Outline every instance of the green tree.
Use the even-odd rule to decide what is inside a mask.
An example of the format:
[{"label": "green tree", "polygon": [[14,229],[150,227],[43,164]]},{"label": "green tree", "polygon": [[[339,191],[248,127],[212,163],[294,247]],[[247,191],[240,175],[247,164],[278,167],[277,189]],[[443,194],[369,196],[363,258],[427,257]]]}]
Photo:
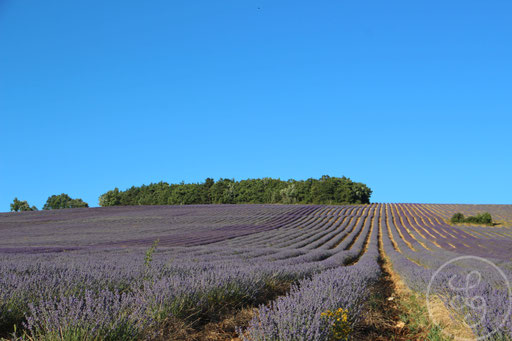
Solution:
[{"label": "green tree", "polygon": [[81,199],[80,198],[76,199],[72,199],[69,195],[63,193],[59,195],[53,195],[48,198],[42,210],[62,209],[69,208],[81,208],[88,207],[88,204]]},{"label": "green tree", "polygon": [[477,218],[481,224],[492,225],[493,223],[492,217],[490,213],[486,212],[479,215],[477,215]]},{"label": "green tree", "polygon": [[282,199],[282,203],[287,204],[293,204],[297,202],[298,198],[298,191],[295,184],[291,183],[286,187],[280,190],[281,197]]},{"label": "green tree", "polygon": [[222,179],[222,178],[214,184],[211,188],[212,198],[212,203],[225,204],[234,204],[236,197],[235,184],[234,180],[228,179]]},{"label": "green tree", "polygon": [[335,198],[334,196],[336,189],[336,185],[335,178],[331,178],[327,175],[323,175],[319,180],[315,181],[311,188],[311,192],[313,203],[318,204],[331,204],[335,202]]},{"label": "green tree", "polygon": [[115,189],[107,192],[103,194],[99,197],[99,205],[103,207],[110,206],[116,206],[121,204],[121,202],[120,197],[121,197],[119,189],[116,187]]},{"label": "green tree", "polygon": [[291,179],[287,181],[269,178],[255,179],[249,179],[237,181],[233,179],[220,179],[216,182],[209,177],[202,183],[188,183],[170,184],[163,182],[136,187],[134,186],[122,192],[117,188],[100,195],[99,202],[101,206],[132,205],[157,205],[216,204],[239,204],[244,203],[267,204],[281,203],[288,204],[296,203],[301,204],[370,204],[371,189],[364,184],[355,182],[345,177],[332,177],[325,175],[319,179],[295,180]]},{"label": "green tree", "polygon": [[36,206],[32,206],[31,208],[27,201],[20,201],[16,196],[13,201],[14,202],[10,204],[10,210],[15,212],[24,211],[37,211],[37,210]]},{"label": "green tree", "polygon": [[456,213],[451,217],[450,221],[452,224],[461,223],[465,222],[465,218],[463,214],[459,212],[460,213]]},{"label": "green tree", "polygon": [[484,212],[486,213],[478,214],[475,216],[470,216],[465,219],[465,222],[477,224],[493,225],[492,217],[488,212]]},{"label": "green tree", "polygon": [[488,225],[493,225],[493,222],[491,214],[487,212],[484,212],[484,213],[473,216],[463,217],[465,216],[461,213],[456,213],[451,217],[450,221],[452,224],[463,223],[481,224]]}]

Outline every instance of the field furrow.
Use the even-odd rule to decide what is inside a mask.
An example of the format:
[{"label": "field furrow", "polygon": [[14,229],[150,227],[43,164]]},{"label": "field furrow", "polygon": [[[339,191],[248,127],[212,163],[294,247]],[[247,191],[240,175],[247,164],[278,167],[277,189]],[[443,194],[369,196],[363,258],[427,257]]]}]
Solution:
[{"label": "field furrow", "polygon": [[[218,335],[246,340],[331,340],[334,334],[332,317],[341,314],[348,339],[363,339],[361,328],[379,338],[379,328],[371,324],[369,301],[377,304],[382,315],[398,323],[399,311],[389,314],[385,312],[386,299],[375,300],[375,288],[390,284],[391,270],[404,282],[410,292],[426,298],[429,283],[438,269],[455,258],[468,255],[483,257],[499,267],[512,280],[512,230],[504,225],[487,227],[479,226],[449,225],[447,217],[457,212],[481,212],[482,207],[457,205],[395,204],[337,206],[277,205],[216,205],[120,207],[0,214],[0,321],[0,339],[89,340],[92,334],[96,339],[127,340],[150,340],[167,339],[202,340],[211,327],[221,331],[226,320],[239,321]],[[470,276],[472,268],[481,270],[482,289],[475,293],[493,307],[487,311],[488,317],[470,331],[476,336],[484,335],[486,330],[497,328],[496,320],[505,313],[507,292],[492,269],[480,269],[473,258],[468,264],[453,263],[443,275]],[[453,316],[457,324],[462,325],[461,315],[454,312],[449,300],[457,297],[446,283],[432,287],[438,308]],[[512,221],[512,207],[492,207],[502,222]],[[498,328],[496,335],[506,340],[511,338],[512,322],[508,320]],[[405,330],[387,326],[382,331],[382,339]],[[473,312],[465,317],[478,323],[478,315]]]}]

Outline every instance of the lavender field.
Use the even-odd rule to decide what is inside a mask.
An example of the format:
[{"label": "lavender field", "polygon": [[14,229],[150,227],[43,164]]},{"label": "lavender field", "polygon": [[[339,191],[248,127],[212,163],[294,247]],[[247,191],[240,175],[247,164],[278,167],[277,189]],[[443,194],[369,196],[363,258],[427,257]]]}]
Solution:
[{"label": "lavender field", "polygon": [[[382,260],[386,260],[409,288],[422,297],[432,295],[440,299],[456,321],[470,326],[474,339],[511,340],[510,289],[492,268],[482,267],[476,258],[464,263],[455,261],[436,273],[443,264],[462,256],[479,256],[497,265],[508,280],[512,280],[512,206],[438,205],[416,204],[373,204],[345,206],[274,205],[124,206],[0,214],[0,339],[17,340],[177,340],[194,339],[193,333],[183,334],[183,329],[200,330],[203,326],[251,309],[251,316],[229,336],[244,340],[312,340],[359,339],[354,332],[365,317],[373,288],[379,285],[383,271]],[[489,211],[499,224],[492,227],[447,225],[446,221],[454,212],[477,213]],[[467,284],[475,275],[475,269],[479,272],[478,285]],[[342,308],[343,315],[325,314]],[[208,339],[203,333],[195,339]],[[443,280],[431,281],[434,276]]]}]

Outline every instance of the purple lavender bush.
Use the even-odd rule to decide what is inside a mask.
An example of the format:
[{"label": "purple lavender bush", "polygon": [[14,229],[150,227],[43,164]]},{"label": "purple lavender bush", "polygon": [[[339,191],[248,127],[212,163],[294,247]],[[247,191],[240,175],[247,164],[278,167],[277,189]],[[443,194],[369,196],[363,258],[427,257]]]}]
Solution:
[{"label": "purple lavender bush", "polygon": [[97,293],[86,291],[83,297],[66,296],[55,299],[42,300],[36,304],[29,304],[29,311],[27,315],[27,321],[24,325],[27,334],[32,338],[40,340],[139,340],[145,328],[150,327],[152,321],[145,313],[145,306],[136,296],[103,290]]},{"label": "purple lavender bush", "polygon": [[[35,340],[134,340],[150,338],[167,318],[179,319],[187,323],[214,321],[243,307],[259,306],[259,313],[246,328],[240,328],[240,336],[246,340],[328,340],[332,335],[331,321],[321,314],[329,310],[348,309],[348,327],[352,326],[364,317],[364,303],[380,275],[378,237],[381,232],[383,249],[396,270],[413,290],[424,293],[435,270],[449,260],[462,255],[477,255],[493,261],[512,280],[510,254],[512,235],[504,228],[490,230],[449,226],[426,205],[408,204],[375,204],[362,206],[213,205],[178,207],[118,207],[0,214],[0,338]],[[481,296],[488,304],[486,320],[473,329],[478,336],[497,328],[492,337],[506,339],[512,335],[510,321],[498,326],[495,318],[505,315],[507,292],[492,272],[482,269],[482,285],[460,296],[459,301]],[[455,296],[444,283],[455,275],[459,276],[455,284],[463,286],[463,280],[478,264],[454,264],[441,274],[447,278],[432,288],[449,306]],[[269,291],[291,283],[288,293],[269,302]],[[468,310],[469,321],[477,321],[480,315]],[[148,254],[149,248],[157,238],[161,242]],[[17,336],[12,334],[16,324]]]}]

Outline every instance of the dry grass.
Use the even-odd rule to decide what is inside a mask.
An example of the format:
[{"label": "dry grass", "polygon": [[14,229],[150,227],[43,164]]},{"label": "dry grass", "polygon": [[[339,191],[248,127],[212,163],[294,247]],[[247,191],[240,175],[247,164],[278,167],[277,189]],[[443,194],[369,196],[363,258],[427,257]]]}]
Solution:
[{"label": "dry grass", "polygon": [[449,335],[456,335],[460,339],[470,341],[477,339],[469,327],[459,320],[454,319],[453,316],[440,299],[434,296],[429,298],[430,313],[434,321],[442,326],[444,332]]},{"label": "dry grass", "polygon": [[257,312],[256,306],[262,304],[266,304],[274,300],[279,296],[284,295],[290,290],[292,282],[284,282],[269,285],[258,301],[251,305],[241,306],[236,307],[231,305],[227,305],[214,312],[194,318],[190,317],[185,319],[169,318],[159,323],[156,332],[151,331],[151,335],[147,335],[147,340],[156,341],[216,341],[239,340],[236,328],[243,329],[247,327],[250,321]]},{"label": "dry grass", "polygon": [[[418,299],[417,295],[411,291],[398,274],[394,272],[391,264],[384,251],[382,237],[383,226],[379,223],[379,242],[380,264],[383,275],[375,288],[369,304],[367,313],[361,329],[354,339],[363,341],[370,340],[395,340],[399,341],[412,340],[434,340],[438,341],[453,340],[449,335],[456,335],[460,337],[464,337],[468,340],[476,340],[471,330],[461,323],[457,323],[450,318],[450,322],[445,319],[451,315],[439,299],[434,301],[434,313],[435,320],[440,322],[440,326],[431,320],[424,300]],[[376,329],[380,333],[375,333]]]},{"label": "dry grass", "polygon": [[402,312],[400,317],[404,325],[404,329],[408,330],[406,339],[398,338],[394,340],[453,340],[456,335],[458,340],[466,340],[468,341],[477,339],[472,332],[471,329],[461,322],[452,318],[450,313],[441,300],[436,298],[430,300],[430,309],[433,320],[431,320],[424,299],[412,292],[398,274],[394,272],[390,263],[385,259],[383,266],[384,271],[389,274],[390,278],[394,285],[394,289],[397,297],[396,301],[399,307]]},{"label": "dry grass", "polygon": [[406,340],[407,332],[404,328],[404,324],[400,322],[400,310],[395,297],[394,286],[388,273],[384,273],[377,284],[373,288],[370,299],[366,307],[363,320],[358,323],[355,327],[352,336],[353,340],[364,341],[377,341],[400,340]]},{"label": "dry grass", "polygon": [[209,322],[199,328],[193,327],[182,320],[172,319],[168,319],[161,324],[158,333],[147,338],[150,340],[155,341],[227,341],[234,340],[239,341],[238,335],[236,331],[236,327],[242,327],[246,326],[258,310],[255,308],[247,308],[232,314],[217,322]]}]

